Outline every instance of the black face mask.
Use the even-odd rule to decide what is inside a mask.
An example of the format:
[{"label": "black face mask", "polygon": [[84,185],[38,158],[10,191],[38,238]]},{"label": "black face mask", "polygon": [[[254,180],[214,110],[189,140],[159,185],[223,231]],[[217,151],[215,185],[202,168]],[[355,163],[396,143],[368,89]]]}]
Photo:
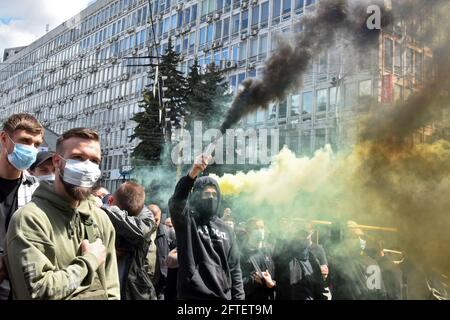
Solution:
[{"label": "black face mask", "polygon": [[198,201],[197,210],[201,217],[205,218],[209,218],[216,214],[217,211],[218,201],[216,198],[209,198],[207,199],[201,199]]}]

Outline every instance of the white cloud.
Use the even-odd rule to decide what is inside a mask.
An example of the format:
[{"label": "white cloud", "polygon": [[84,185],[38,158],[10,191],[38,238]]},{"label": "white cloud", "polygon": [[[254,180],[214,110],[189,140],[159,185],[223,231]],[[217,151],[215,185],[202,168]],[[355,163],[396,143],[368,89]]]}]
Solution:
[{"label": "white cloud", "polygon": [[[45,34],[46,25],[49,24],[50,30],[55,28],[62,23],[74,16],[95,1],[91,0],[0,0],[0,57],[2,57],[5,48],[27,45]],[[6,24],[1,22],[2,18],[7,20],[12,19]]]}]

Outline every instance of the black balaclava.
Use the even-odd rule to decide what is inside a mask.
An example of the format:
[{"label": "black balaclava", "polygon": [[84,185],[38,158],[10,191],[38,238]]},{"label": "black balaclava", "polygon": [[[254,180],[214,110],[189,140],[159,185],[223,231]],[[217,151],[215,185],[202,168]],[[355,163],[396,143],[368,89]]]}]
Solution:
[{"label": "black balaclava", "polygon": [[[192,212],[195,218],[201,221],[205,222],[211,220],[215,216],[219,215],[220,200],[221,201],[220,189],[216,181],[209,177],[201,177],[196,180],[194,184],[192,193],[189,198],[188,202],[189,208]],[[217,194],[216,198],[202,199],[202,193],[204,189],[209,186],[213,186],[216,190]]]}]

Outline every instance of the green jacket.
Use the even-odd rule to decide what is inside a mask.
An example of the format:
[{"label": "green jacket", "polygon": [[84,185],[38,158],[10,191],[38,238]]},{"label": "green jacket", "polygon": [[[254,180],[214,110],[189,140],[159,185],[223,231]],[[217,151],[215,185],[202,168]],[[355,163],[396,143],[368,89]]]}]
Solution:
[{"label": "green jacket", "polygon": [[[33,194],[32,201],[14,213],[7,232],[7,244],[6,257],[8,272],[15,299],[76,299],[92,291],[95,283],[101,283],[103,298],[106,298],[105,289],[108,299],[120,299],[119,281],[115,249],[115,232],[113,226],[108,217],[101,209],[96,206],[94,200],[89,199],[81,202],[77,209],[72,209],[61,197],[56,194],[52,183],[43,182]],[[88,216],[92,217],[95,235],[102,240],[107,249],[106,262],[99,269],[96,257],[90,253],[81,255],[80,245],[83,239],[87,239],[86,230],[82,220]]]}]

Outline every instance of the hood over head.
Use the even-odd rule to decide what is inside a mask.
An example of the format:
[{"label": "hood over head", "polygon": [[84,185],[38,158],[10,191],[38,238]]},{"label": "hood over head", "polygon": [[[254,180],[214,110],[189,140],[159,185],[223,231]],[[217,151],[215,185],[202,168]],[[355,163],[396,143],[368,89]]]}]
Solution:
[{"label": "hood over head", "polygon": [[[220,218],[220,211],[221,195],[219,186],[216,180],[210,177],[204,176],[206,177],[201,177],[196,180],[193,186],[192,192],[188,200],[188,206],[195,218],[197,219],[206,221],[211,219],[216,216]],[[214,199],[202,199],[202,193],[207,186],[213,186],[216,190],[218,196]]]}]

